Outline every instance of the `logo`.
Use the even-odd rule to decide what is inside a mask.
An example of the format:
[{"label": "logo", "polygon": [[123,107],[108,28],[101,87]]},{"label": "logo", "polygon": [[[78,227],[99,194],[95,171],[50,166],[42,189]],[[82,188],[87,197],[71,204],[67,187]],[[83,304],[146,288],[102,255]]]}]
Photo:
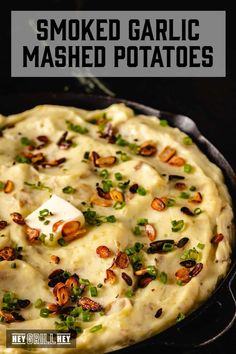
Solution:
[{"label": "logo", "polygon": [[6,347],[9,348],[68,348],[76,348],[76,343],[75,338],[72,338],[71,333],[67,332],[60,332],[53,330],[6,330]]}]

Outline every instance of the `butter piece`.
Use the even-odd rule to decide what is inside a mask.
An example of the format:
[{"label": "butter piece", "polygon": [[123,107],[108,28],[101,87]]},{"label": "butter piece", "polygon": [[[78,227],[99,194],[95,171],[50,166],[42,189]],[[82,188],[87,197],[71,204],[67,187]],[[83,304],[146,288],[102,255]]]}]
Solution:
[{"label": "butter piece", "polygon": [[[66,222],[74,220],[79,221],[82,227],[85,221],[83,213],[75,207],[70,203],[54,194],[51,198],[44,203],[38,208],[25,218],[25,222],[29,227],[34,228],[40,230],[40,233],[46,235],[44,241],[46,245],[53,246],[57,244],[58,239],[62,237],[61,234],[62,225]],[[53,225],[62,219],[63,223],[53,233]]]}]

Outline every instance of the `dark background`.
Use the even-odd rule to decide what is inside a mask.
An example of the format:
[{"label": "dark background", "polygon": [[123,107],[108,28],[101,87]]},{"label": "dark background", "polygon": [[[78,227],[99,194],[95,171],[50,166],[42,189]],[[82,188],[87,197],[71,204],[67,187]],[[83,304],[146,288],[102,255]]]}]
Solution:
[{"label": "dark background", "polygon": [[[10,1],[1,4],[0,17],[0,108],[3,95],[8,94],[44,92],[80,92],[105,94],[111,91],[118,97],[136,101],[159,109],[190,116],[197,124],[200,130],[224,155],[236,170],[236,161],[235,157],[236,151],[235,123],[236,101],[236,81],[235,68],[236,58],[235,39],[236,27],[233,7],[209,7],[205,2],[196,4],[191,8],[191,2],[170,4],[164,4],[160,2],[153,4],[149,1],[139,5],[135,2],[127,1],[123,3],[119,1],[109,1],[50,0],[46,1],[33,1],[29,3],[25,1],[14,2]],[[227,74],[225,78],[116,78],[108,78],[100,79],[105,89],[95,80],[85,80],[85,84],[75,78],[10,78],[10,63],[11,59],[10,50],[10,10],[78,10],[80,9],[87,10],[190,10],[226,10],[227,26]],[[154,353],[201,354],[199,353],[216,354],[220,353],[231,354],[236,353],[236,324],[232,329],[214,344],[200,350],[180,350],[163,348],[154,350],[147,349],[147,353]],[[12,110],[9,106],[8,113]]]}]

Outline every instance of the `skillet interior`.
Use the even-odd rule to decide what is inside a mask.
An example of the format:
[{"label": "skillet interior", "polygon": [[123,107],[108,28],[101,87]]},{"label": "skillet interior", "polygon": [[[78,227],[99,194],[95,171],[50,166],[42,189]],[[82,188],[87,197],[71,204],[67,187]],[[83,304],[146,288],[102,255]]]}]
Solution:
[{"label": "skillet interior", "polygon": [[[215,336],[224,332],[235,315],[236,307],[234,296],[231,288],[236,272],[236,253],[234,249],[232,257],[232,264],[230,270],[225,278],[219,285],[209,300],[198,309],[188,316],[186,320],[164,331],[163,333],[124,349],[114,352],[118,354],[127,353],[136,353],[142,350],[152,350],[168,347],[192,348],[204,345],[213,341]],[[224,174],[226,183],[233,200],[236,201],[236,180],[234,172],[228,162],[223,156],[206,138],[202,136],[194,122],[188,117],[160,111],[137,103],[111,97],[66,93],[43,93],[34,95],[27,94],[2,96],[0,99],[0,113],[7,115],[9,114],[18,113],[31,108],[39,104],[56,104],[68,106],[75,106],[86,109],[90,109],[103,108],[113,103],[122,102],[134,109],[136,113],[141,113],[147,115],[156,115],[169,121],[171,125],[179,128],[184,131],[192,137],[200,148],[208,157],[213,162],[221,168]],[[227,305],[227,311],[224,310]]]}]

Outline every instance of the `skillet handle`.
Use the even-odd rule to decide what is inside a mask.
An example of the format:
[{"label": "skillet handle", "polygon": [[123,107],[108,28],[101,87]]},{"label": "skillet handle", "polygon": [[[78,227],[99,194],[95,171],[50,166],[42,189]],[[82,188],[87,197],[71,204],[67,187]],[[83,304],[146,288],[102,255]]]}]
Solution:
[{"label": "skillet handle", "polygon": [[165,346],[170,347],[189,348],[198,348],[203,347],[214,342],[228,331],[232,326],[236,320],[236,296],[234,292],[236,292],[236,271],[226,286],[222,286],[219,292],[215,294],[210,302],[205,304],[205,306],[188,317],[182,322],[159,335],[159,342]]}]

